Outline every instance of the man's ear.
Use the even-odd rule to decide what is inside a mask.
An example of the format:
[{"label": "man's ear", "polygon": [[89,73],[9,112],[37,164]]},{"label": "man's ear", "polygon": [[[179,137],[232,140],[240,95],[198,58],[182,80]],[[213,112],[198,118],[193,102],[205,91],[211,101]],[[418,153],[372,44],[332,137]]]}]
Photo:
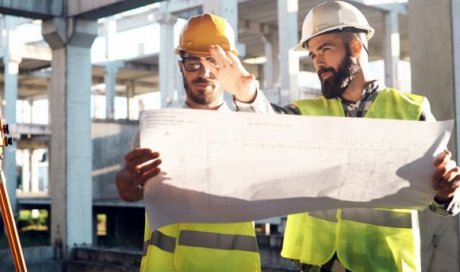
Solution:
[{"label": "man's ear", "polygon": [[362,50],[363,50],[363,46],[362,42],[357,39],[353,39],[349,44],[349,48],[350,50],[351,56],[355,57],[359,56]]}]

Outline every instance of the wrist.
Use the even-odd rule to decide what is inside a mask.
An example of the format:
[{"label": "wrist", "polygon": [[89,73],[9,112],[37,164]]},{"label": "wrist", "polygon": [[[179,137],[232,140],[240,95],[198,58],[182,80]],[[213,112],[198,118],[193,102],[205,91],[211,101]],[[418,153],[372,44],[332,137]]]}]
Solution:
[{"label": "wrist", "polygon": [[242,94],[234,95],[234,99],[240,102],[245,103],[250,103],[254,102],[257,96],[257,88],[252,86],[251,86],[248,91],[244,94]]},{"label": "wrist", "polygon": [[452,197],[447,197],[439,195],[437,195],[434,197],[434,201],[439,204],[448,204],[452,201],[453,197],[451,196]]}]

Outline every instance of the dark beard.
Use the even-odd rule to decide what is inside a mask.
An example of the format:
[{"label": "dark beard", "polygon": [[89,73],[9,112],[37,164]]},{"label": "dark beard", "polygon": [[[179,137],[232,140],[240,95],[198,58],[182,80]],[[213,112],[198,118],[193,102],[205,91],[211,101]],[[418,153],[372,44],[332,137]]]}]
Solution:
[{"label": "dark beard", "polygon": [[[194,102],[198,104],[204,105],[208,105],[212,103],[216,98],[219,94],[220,92],[216,91],[215,93],[210,96],[206,95],[206,91],[207,90],[203,89],[198,90],[198,93],[193,93],[192,90],[185,77],[183,77],[184,87],[186,93],[189,98]],[[200,77],[196,79],[191,83],[207,83],[210,81],[206,79]],[[216,85],[212,83],[211,85]]]},{"label": "dark beard", "polygon": [[[349,85],[354,78],[357,73],[361,70],[358,64],[354,63],[352,59],[349,51],[347,49],[347,53],[339,68],[337,72],[333,68],[329,67],[322,68],[318,71],[318,75],[320,79],[322,88],[321,90],[324,97],[328,99],[338,97],[340,97],[345,90]],[[321,79],[321,74],[324,72],[331,72],[332,76],[324,80]]]}]

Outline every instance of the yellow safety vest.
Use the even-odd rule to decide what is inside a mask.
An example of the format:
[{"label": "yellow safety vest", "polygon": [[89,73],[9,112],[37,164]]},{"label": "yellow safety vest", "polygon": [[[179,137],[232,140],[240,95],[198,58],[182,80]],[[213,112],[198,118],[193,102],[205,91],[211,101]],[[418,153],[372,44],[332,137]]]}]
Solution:
[{"label": "yellow safety vest", "polygon": [[[281,256],[288,258],[298,260],[302,263],[322,266],[336,254],[341,263],[349,270],[354,271],[420,271],[420,239],[417,212],[412,210],[367,209],[362,208],[354,209],[329,210],[291,215],[288,218]],[[420,119],[424,97],[401,92],[394,89],[385,89],[380,92],[366,114],[366,118],[378,118],[416,120]],[[327,99],[321,97],[316,99],[298,101],[294,103],[303,115],[332,116],[345,116],[342,104],[336,99]]]},{"label": "yellow safety vest", "polygon": [[255,232],[254,224],[251,222],[216,224],[176,224],[162,227],[152,232],[150,228],[146,214],[144,238],[144,254],[142,258],[141,267],[140,271],[145,272],[158,271],[162,272],[177,271],[195,272],[210,271],[246,271],[250,272],[261,271],[260,259]]}]

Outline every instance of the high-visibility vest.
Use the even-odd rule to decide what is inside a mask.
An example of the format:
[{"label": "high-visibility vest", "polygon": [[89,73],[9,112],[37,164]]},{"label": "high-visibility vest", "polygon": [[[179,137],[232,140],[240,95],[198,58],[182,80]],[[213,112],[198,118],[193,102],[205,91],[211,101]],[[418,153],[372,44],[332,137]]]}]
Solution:
[{"label": "high-visibility vest", "polygon": [[158,271],[162,272],[177,271],[195,272],[210,271],[246,271],[250,272],[261,271],[260,260],[255,232],[254,224],[251,222],[216,224],[175,224],[162,227],[152,232],[146,214],[144,238],[144,254],[142,258],[141,267],[140,271],[145,272]]},{"label": "high-visibility vest", "polygon": [[[420,252],[420,237],[417,212],[413,210],[377,209],[356,208],[354,209],[330,210],[296,214],[288,216],[282,252],[283,257],[298,260],[302,263],[322,266],[336,254],[341,263],[348,269],[352,271],[421,271]],[[385,89],[380,92],[366,114],[366,118],[378,118],[416,120],[420,119],[424,97],[400,92],[394,89]],[[316,99],[298,101],[294,103],[303,115],[330,116],[345,116],[342,104],[336,99],[327,99],[321,97]]]}]

